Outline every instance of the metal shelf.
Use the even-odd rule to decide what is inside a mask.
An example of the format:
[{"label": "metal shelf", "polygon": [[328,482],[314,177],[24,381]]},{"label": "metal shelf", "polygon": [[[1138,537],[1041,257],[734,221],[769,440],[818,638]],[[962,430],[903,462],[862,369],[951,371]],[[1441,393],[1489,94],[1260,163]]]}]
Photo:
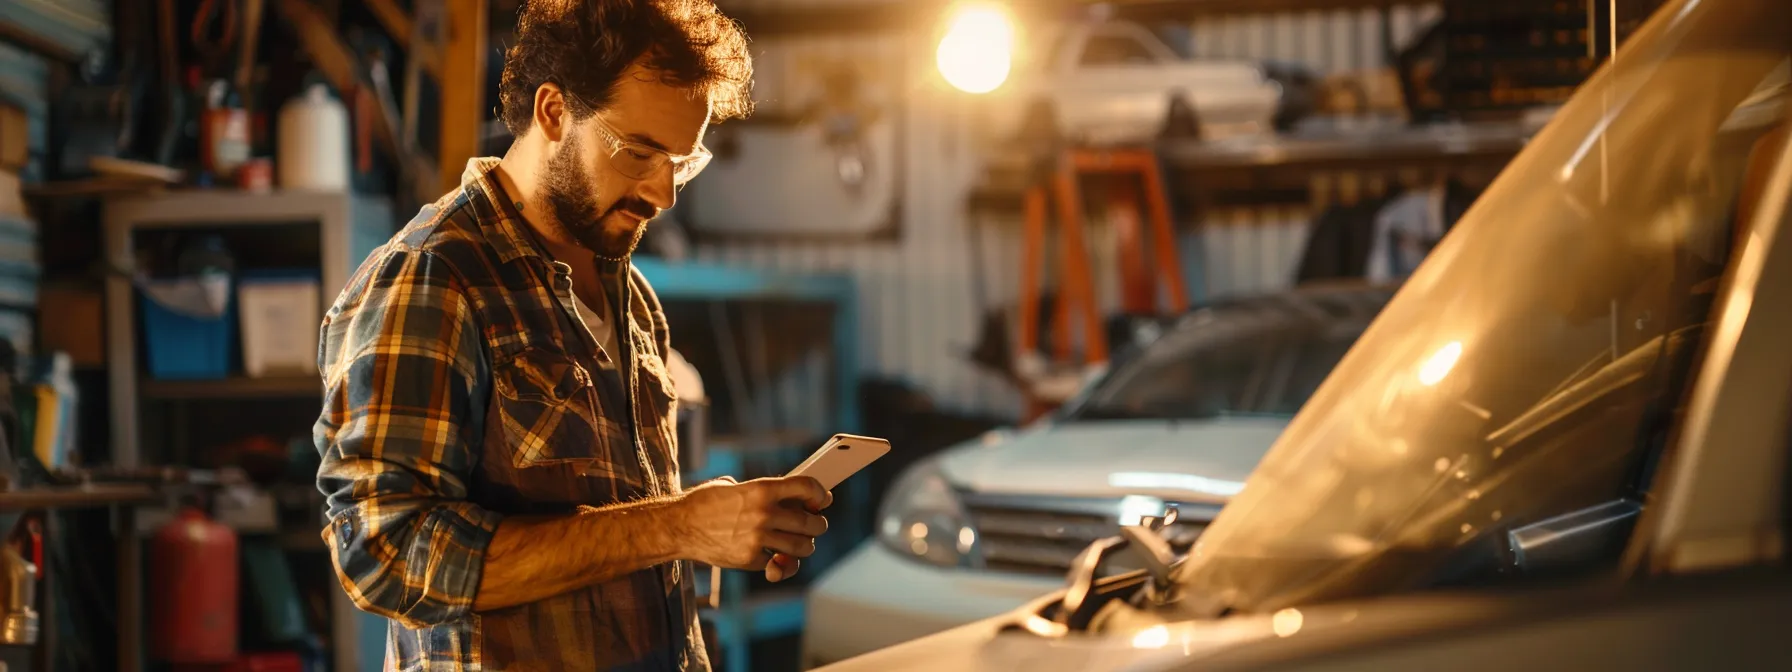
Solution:
[{"label": "metal shelf", "polygon": [[160,501],[161,495],[148,485],[136,484],[91,484],[79,486],[53,487],[33,487],[14,490],[0,491],[0,511],[14,511],[44,509],[84,508],[99,508],[120,505],[141,505]]},{"label": "metal shelf", "polygon": [[684,299],[730,300],[751,299],[803,299],[823,301],[851,301],[856,295],[852,279],[845,274],[795,274],[768,272],[751,269],[698,262],[670,263],[654,257],[634,257],[633,264],[649,282],[661,300]]},{"label": "metal shelf", "polygon": [[[256,193],[227,189],[203,189],[124,195],[104,200],[104,230],[107,261],[116,269],[134,268],[137,236],[141,232],[174,229],[203,229],[297,225],[317,227],[319,243],[320,314],[346,283],[350,273],[371,251],[391,237],[394,223],[390,204],[386,199],[346,193],[287,191]],[[321,380],[309,377],[239,378],[216,381],[159,381],[147,379],[137,369],[138,339],[134,305],[135,290],[129,277],[114,275],[106,280],[107,342],[111,389],[114,464],[126,468],[140,465],[138,403],[144,399],[213,399],[247,397],[271,398],[321,394]]]},{"label": "metal shelf", "polygon": [[240,377],[212,380],[166,380],[144,379],[140,384],[140,393],[145,398],[167,400],[266,398],[316,398],[322,396],[322,382],[319,376],[278,376],[257,378]]},{"label": "metal shelf", "polygon": [[[741,10],[728,12],[753,37],[831,33],[896,32],[928,29],[938,25],[952,0],[926,0],[919,2],[842,3],[803,2],[773,10]],[[1118,16],[1139,20],[1187,20],[1206,15],[1231,14],[1258,14],[1291,11],[1345,10],[1426,4],[1425,0],[1106,0],[1036,0],[1017,4],[1016,12],[1027,16],[1075,18],[1097,4],[1110,5]]]},{"label": "metal shelf", "polygon": [[[1191,175],[1220,173],[1368,169],[1429,164],[1506,160],[1517,154],[1541,127],[1541,123],[1516,121],[1416,126],[1386,122],[1321,122],[1292,134],[1213,141],[1191,140],[1168,140],[1157,142],[1155,149],[1170,181]],[[970,192],[967,208],[973,211],[1017,209],[1027,184],[1029,157],[1019,152],[992,157],[984,181]],[[1172,189],[1183,189],[1183,184],[1173,184]]]},{"label": "metal shelf", "polygon": [[1483,157],[1511,156],[1523,148],[1536,131],[1538,126],[1515,122],[1411,126],[1376,125],[1360,128],[1335,126],[1289,135],[1216,141],[1166,141],[1158,145],[1159,155],[1168,168],[1182,170],[1202,170],[1296,166],[1309,167]]},{"label": "metal shelf", "polygon": [[10,0],[0,3],[0,40],[41,56],[69,65],[77,65],[85,54],[109,43],[112,31],[106,4],[91,2],[70,3],[66,0]]},{"label": "metal shelf", "polygon": [[[850,276],[840,273],[784,273],[699,262],[670,263],[658,258],[636,257],[634,263],[662,301],[719,302],[793,301],[832,305],[831,345],[835,388],[841,392],[830,423],[837,432],[857,432],[860,420],[857,396],[859,350],[856,286]],[[730,571],[723,574],[719,608],[702,612],[703,618],[715,627],[724,672],[745,672],[750,662],[751,643],[757,639],[800,633],[804,614],[803,589],[784,585],[750,590],[748,573]],[[813,450],[821,437],[810,432],[777,432],[745,436],[712,436],[705,467],[683,473],[689,484],[723,475],[741,476],[748,461],[776,453],[789,453],[792,466]],[[805,573],[823,570],[831,559],[843,557],[855,541],[870,531],[855,523],[838,523],[804,567]],[[862,474],[836,488],[836,506],[855,512],[872,507],[868,480]]]},{"label": "metal shelf", "polygon": [[859,425],[860,416],[855,393],[859,372],[859,341],[856,286],[851,276],[839,273],[780,273],[694,261],[671,263],[649,255],[633,258],[633,264],[649,282],[662,302],[681,300],[702,301],[800,300],[832,303],[835,307],[832,340],[836,361],[836,383],[844,396],[836,423],[840,430],[849,432]]}]

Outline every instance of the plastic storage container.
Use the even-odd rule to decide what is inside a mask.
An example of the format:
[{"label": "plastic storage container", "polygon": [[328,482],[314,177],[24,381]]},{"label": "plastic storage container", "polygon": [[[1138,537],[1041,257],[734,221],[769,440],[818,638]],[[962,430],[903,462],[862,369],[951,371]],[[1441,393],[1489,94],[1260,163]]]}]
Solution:
[{"label": "plastic storage container", "polygon": [[251,377],[278,375],[317,375],[316,363],[321,312],[320,303],[321,283],[319,274],[313,270],[294,271],[253,271],[245,273],[238,284],[237,294],[245,373]]},{"label": "plastic storage container", "polygon": [[281,189],[338,192],[348,190],[350,179],[350,129],[346,107],[331,95],[328,86],[315,82],[301,95],[293,98],[282,107],[278,116],[277,172]]},{"label": "plastic storage container", "polygon": [[[148,294],[139,291],[148,372],[152,378],[197,380],[226,378],[229,374],[234,357],[232,326],[234,322],[235,301],[227,302],[221,315],[214,316],[200,316],[180,311],[163,304]],[[189,280],[169,280],[165,281],[145,281],[151,286],[193,282]]]}]

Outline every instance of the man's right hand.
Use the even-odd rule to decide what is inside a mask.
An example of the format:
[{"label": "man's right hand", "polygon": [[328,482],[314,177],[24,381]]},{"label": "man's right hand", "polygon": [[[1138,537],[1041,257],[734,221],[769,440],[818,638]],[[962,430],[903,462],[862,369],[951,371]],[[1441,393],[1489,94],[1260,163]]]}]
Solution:
[{"label": "man's right hand", "polygon": [[757,479],[741,483],[723,479],[703,483],[685,492],[680,501],[682,524],[690,547],[687,557],[703,563],[741,570],[762,570],[772,558],[767,550],[795,558],[809,557],[815,550],[814,539],[827,531],[826,518],[811,512],[823,510],[832,503],[832,495],[813,478],[799,476]]}]

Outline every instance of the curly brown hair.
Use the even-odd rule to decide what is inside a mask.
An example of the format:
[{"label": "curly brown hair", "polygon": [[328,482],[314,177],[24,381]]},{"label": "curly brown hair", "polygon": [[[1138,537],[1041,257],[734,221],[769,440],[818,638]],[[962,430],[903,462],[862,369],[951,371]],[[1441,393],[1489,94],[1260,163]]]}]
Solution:
[{"label": "curly brown hair", "polygon": [[520,138],[531,128],[535,93],[541,85],[552,82],[563,89],[573,119],[582,119],[610,104],[615,84],[626,68],[641,59],[667,83],[709,98],[713,121],[744,117],[750,112],[752,64],[746,37],[738,23],[722,14],[711,0],[531,0],[520,9],[516,42],[507,50],[500,85],[501,116],[513,136]]}]

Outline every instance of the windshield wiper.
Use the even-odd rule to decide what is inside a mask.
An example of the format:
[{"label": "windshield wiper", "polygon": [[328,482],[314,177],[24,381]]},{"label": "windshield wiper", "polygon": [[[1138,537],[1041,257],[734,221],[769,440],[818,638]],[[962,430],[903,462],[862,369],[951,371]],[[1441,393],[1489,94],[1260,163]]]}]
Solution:
[{"label": "windshield wiper", "polygon": [[1178,519],[1178,508],[1169,506],[1162,517],[1144,516],[1139,525],[1122,526],[1120,536],[1104,538],[1093,542],[1075,557],[1067,575],[1067,590],[1053,619],[1056,624],[1068,629],[1084,610],[1102,569],[1109,560],[1130,549],[1144,562],[1148,580],[1141,595],[1151,604],[1159,606],[1170,602],[1176,585],[1171,576],[1177,560],[1176,554],[1162,534]]},{"label": "windshield wiper", "polygon": [[[1085,421],[1112,420],[1158,420],[1170,422],[1206,420],[1224,417],[1232,414],[1228,412],[1185,412],[1165,411],[1161,412],[1141,411],[1105,406],[1089,406],[1073,414],[1069,419]],[[1250,415],[1241,413],[1236,415]]]},{"label": "windshield wiper", "polygon": [[1101,406],[1090,406],[1073,415],[1071,419],[1078,420],[1141,420],[1162,419],[1153,414],[1143,413],[1120,408]]}]

